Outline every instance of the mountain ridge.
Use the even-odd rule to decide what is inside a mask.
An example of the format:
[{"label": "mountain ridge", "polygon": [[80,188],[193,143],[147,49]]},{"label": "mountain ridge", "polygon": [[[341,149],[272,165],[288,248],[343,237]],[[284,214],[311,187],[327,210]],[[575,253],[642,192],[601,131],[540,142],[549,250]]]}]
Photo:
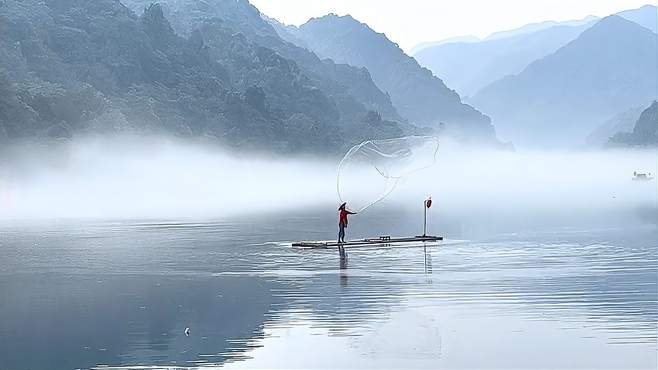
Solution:
[{"label": "mountain ridge", "polygon": [[621,12],[615,13],[623,18],[638,24],[650,30],[655,33],[658,33],[658,6],[647,4],[639,8],[626,10]]},{"label": "mountain ridge", "polygon": [[[271,49],[285,58],[292,60],[305,71],[307,75],[332,96],[349,104],[362,104],[369,110],[377,111],[385,120],[404,121],[392,104],[389,97],[378,88],[366,71],[326,60],[320,60],[316,55],[302,47],[297,46],[281,38],[275,29],[263,16],[258,9],[246,0],[219,0],[211,2],[188,0],[160,0],[159,2],[168,18],[173,20],[172,25],[178,34],[187,35],[207,22],[220,20],[224,27],[244,36],[249,42]],[[123,0],[130,8],[136,11],[150,4],[153,0]],[[358,102],[348,102],[352,98]]]},{"label": "mountain ridge", "polygon": [[[532,63],[517,75],[503,78],[482,89],[471,101],[485,111],[491,113],[500,128],[511,138],[534,141],[540,137],[552,136],[572,143],[585,137],[593,128],[593,124],[600,122],[615,113],[644,101],[654,100],[657,90],[656,34],[635,23],[614,15],[605,18],[584,32],[576,39],[549,55]],[[561,130],[545,131],[559,122]],[[532,130],[539,130],[540,136],[533,135]]]},{"label": "mountain ridge", "polygon": [[580,35],[590,25],[586,23],[578,25],[569,25],[559,24],[532,32],[526,32],[496,39],[485,39],[479,42],[467,43],[449,43],[420,51],[414,55],[420,64],[432,70],[434,74],[445,79],[447,84],[453,87],[465,97],[470,97],[489,84],[508,75],[519,73],[532,62],[545,56],[555,51]]},{"label": "mountain ridge", "polygon": [[404,53],[398,45],[388,39],[385,34],[374,31],[364,23],[360,22],[349,15],[343,16],[331,14],[311,19],[296,29],[295,36],[301,39],[321,57],[330,58],[337,62],[367,68],[376,84],[391,97],[392,102],[400,114],[411,122],[420,125],[437,127],[443,124],[447,132],[476,140],[495,141],[495,133],[489,117],[462,102],[458,94],[449,88],[430,71],[420,66],[415,60]]}]

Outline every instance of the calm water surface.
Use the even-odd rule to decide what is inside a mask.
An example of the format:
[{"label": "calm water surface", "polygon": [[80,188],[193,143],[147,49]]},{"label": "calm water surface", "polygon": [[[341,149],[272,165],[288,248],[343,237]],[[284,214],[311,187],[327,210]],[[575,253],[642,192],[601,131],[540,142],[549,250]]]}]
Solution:
[{"label": "calm water surface", "polygon": [[[336,250],[301,250],[290,247],[290,241],[333,239],[335,215],[325,213],[197,221],[62,222],[6,224],[0,230],[0,369],[62,369],[146,366],[268,368],[656,368],[658,307],[657,229],[652,223],[559,228],[493,234],[468,239],[460,232],[445,230],[450,239],[438,244],[350,249],[348,261],[341,263]],[[352,238],[382,234],[414,235],[419,227],[406,216],[386,214],[355,217],[347,236]]]}]

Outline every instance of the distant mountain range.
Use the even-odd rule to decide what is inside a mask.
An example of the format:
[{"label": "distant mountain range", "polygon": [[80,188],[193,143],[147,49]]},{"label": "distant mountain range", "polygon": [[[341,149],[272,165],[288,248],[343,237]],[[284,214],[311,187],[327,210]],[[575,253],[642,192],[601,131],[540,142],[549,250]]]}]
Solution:
[{"label": "distant mountain range", "polygon": [[[484,40],[464,39],[425,45],[416,56],[434,71],[427,70],[385,36],[349,16],[330,15],[312,19],[300,27],[286,26],[264,16],[246,0],[162,0],[153,5],[153,0],[0,0],[0,143],[29,139],[66,139],[79,134],[156,133],[186,137],[203,137],[237,149],[289,152],[338,153],[361,140],[427,133],[452,135],[466,141],[499,144],[489,115],[506,138],[522,145],[560,146],[581,141],[611,116],[656,99],[657,83],[656,6],[647,6],[600,20],[590,18],[569,22],[544,22],[497,33]],[[601,141],[620,130],[630,131],[627,115],[600,127]],[[453,88],[468,96],[466,104]],[[638,136],[648,131],[638,128]]]},{"label": "distant mountain range", "polygon": [[575,24],[548,22],[537,24],[495,34],[486,39],[479,42],[453,42],[426,48],[414,54],[419,63],[432,71],[463,96],[469,97],[474,95],[482,88],[508,75],[518,74],[532,62],[553,52],[576,38],[596,20],[591,17]]},{"label": "distant mountain range", "polygon": [[483,41],[478,37],[471,35],[466,36],[459,36],[453,37],[438,41],[426,42],[421,43],[415,46],[410,50],[410,55],[414,56],[424,49],[426,49],[444,44],[451,43],[467,43],[478,42]]},{"label": "distant mountain range", "polygon": [[339,63],[343,63],[367,69],[378,87],[387,93],[399,113],[413,123],[418,125],[444,128],[446,131],[466,139],[493,142],[495,138],[494,130],[489,118],[461,101],[459,95],[445,86],[443,82],[428,70],[423,68],[412,58],[407,55],[384,35],[376,32],[366,25],[349,16],[337,16],[332,14],[322,17],[312,19],[298,28],[292,27],[278,27],[279,32],[290,34],[289,41],[300,40],[321,57],[329,58]]},{"label": "distant mountain range", "polygon": [[599,17],[591,16],[591,15],[579,20],[563,21],[559,22],[555,21],[546,21],[528,24],[513,30],[501,31],[493,33],[484,39],[487,41],[497,40],[505,38],[513,37],[536,32],[551,28],[557,26],[565,26],[570,27],[586,25],[589,25],[601,19]]},{"label": "distant mountain range", "polygon": [[658,147],[658,102],[654,101],[649,107],[642,111],[641,115],[637,120],[631,132],[621,132],[611,137],[608,143],[611,146],[641,147],[643,146]]},{"label": "distant mountain range", "polygon": [[590,24],[600,19],[594,16],[589,16],[579,20],[558,22],[554,21],[545,21],[537,23],[531,23],[515,29],[495,32],[488,36],[482,39],[478,37],[471,35],[452,37],[438,41],[421,43],[413,47],[410,52],[414,57],[423,50],[433,47],[449,43],[472,43],[492,41],[536,32],[555,26],[577,26],[585,24]]},{"label": "distant mountain range", "polygon": [[656,56],[658,49],[654,38],[658,21],[658,9],[653,5],[647,5],[640,8],[619,12],[616,23],[590,16],[578,21],[536,23],[508,31],[497,32],[482,40],[465,39],[461,41],[439,42],[434,45],[427,43],[416,48],[415,58],[463,96],[465,101],[491,117],[503,140],[510,140],[522,146],[568,146],[605,141],[616,132],[612,120],[599,127],[604,120],[656,98]]},{"label": "distant mountain range", "polygon": [[582,144],[586,136],[601,122],[614,114],[644,102],[656,99],[658,88],[657,35],[648,29],[618,16],[609,16],[598,22],[575,39],[555,52],[532,63],[517,75],[508,76],[485,87],[471,99],[472,103],[492,116],[502,137],[523,145],[564,146]]},{"label": "distant mountain range", "polygon": [[[481,40],[473,36],[463,36],[435,42],[427,42],[412,48],[412,54],[422,66],[430,69],[451,88],[467,99],[489,84],[508,75],[519,73],[532,62],[552,53],[577,37],[585,30],[601,19],[597,17],[589,16],[579,20],[558,22],[550,21],[529,24],[513,30],[496,32]],[[653,5],[646,5],[640,8],[620,12],[618,15],[651,30],[655,33],[658,22],[658,9]]]}]

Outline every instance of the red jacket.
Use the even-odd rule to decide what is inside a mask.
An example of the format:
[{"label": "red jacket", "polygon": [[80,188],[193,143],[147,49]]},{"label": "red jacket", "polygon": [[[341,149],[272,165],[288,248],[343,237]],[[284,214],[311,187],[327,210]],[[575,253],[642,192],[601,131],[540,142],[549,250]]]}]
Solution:
[{"label": "red jacket", "polygon": [[348,222],[348,215],[351,214],[355,214],[355,212],[348,211],[344,209],[341,209],[339,215],[339,225],[345,227],[347,226]]}]

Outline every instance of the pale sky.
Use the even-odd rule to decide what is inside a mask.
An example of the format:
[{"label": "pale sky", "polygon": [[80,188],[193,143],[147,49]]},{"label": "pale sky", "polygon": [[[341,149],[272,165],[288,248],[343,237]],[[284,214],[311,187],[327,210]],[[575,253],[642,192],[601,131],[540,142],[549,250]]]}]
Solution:
[{"label": "pale sky", "polygon": [[512,29],[528,24],[549,20],[559,21],[581,19],[588,15],[606,16],[623,10],[637,8],[653,0],[564,0],[435,0],[250,0],[261,12],[287,24],[301,25],[312,17],[318,17],[331,13],[342,15],[349,14],[360,21],[366,23],[377,32],[382,32],[408,52],[420,42],[437,41],[456,36],[471,35],[485,37],[493,32]]}]

